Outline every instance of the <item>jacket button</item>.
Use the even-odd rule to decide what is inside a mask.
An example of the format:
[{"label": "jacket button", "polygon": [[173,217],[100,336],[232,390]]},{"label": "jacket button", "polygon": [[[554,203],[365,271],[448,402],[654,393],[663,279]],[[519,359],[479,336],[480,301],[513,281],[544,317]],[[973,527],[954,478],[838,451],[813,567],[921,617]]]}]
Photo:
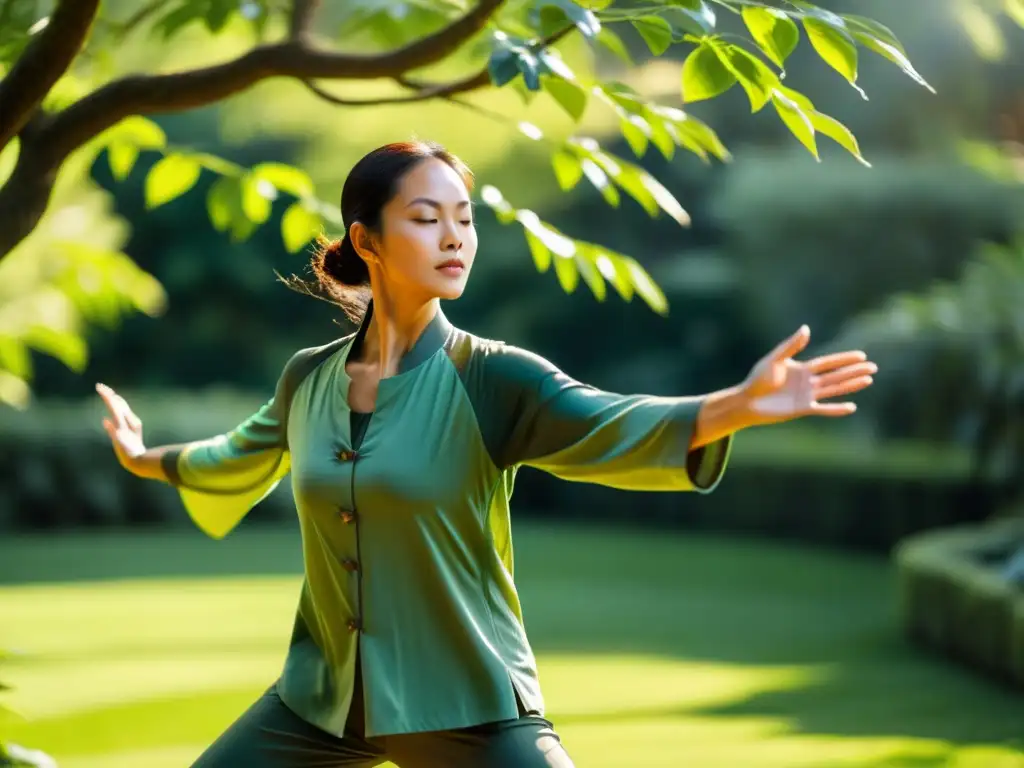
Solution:
[{"label": "jacket button", "polygon": [[353,461],[357,457],[357,453],[353,451],[345,450],[341,450],[337,453],[337,457],[339,461],[346,462]]},{"label": "jacket button", "polygon": [[345,509],[341,511],[340,517],[343,523],[347,524],[351,524],[355,521],[356,513],[352,510]]},{"label": "jacket button", "polygon": [[347,625],[349,630],[353,632],[357,632],[362,630],[362,624],[361,620],[357,617],[349,619]]},{"label": "jacket button", "polygon": [[358,563],[353,559],[347,558],[342,561],[343,568],[349,572],[354,572],[358,570]]}]

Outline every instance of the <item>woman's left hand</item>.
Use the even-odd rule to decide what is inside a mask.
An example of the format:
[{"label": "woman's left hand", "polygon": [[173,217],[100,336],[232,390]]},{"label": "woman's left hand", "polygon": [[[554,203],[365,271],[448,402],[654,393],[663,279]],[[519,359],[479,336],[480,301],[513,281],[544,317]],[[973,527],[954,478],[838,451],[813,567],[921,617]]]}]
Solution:
[{"label": "woman's left hand", "polygon": [[810,339],[810,329],[804,325],[794,335],[782,342],[771,352],[756,364],[741,387],[747,411],[756,424],[771,424],[808,416],[840,417],[855,413],[856,405],[851,402],[821,402],[855,393],[871,385],[878,366],[868,361],[864,351],[850,351],[820,356],[807,361],[795,361],[793,357],[805,349]]}]

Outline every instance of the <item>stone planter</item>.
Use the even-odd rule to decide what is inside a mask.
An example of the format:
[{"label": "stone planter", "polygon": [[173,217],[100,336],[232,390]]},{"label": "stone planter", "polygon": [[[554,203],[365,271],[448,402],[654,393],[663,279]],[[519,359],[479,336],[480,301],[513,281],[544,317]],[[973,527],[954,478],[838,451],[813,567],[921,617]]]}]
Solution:
[{"label": "stone planter", "polygon": [[1011,580],[1010,562],[1024,543],[1024,519],[1011,518],[980,525],[936,530],[912,536],[900,544],[895,553],[900,585],[901,614],[905,630],[913,640],[990,675],[1024,689],[1024,584]]}]

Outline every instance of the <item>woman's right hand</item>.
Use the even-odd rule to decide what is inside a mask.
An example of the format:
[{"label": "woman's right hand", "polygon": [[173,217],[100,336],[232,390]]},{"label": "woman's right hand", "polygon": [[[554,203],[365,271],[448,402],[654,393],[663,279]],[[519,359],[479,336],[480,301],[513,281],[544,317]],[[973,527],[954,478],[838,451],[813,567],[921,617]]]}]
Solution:
[{"label": "woman's right hand", "polygon": [[142,432],[142,422],[134,413],[125,400],[112,389],[104,384],[96,384],[96,390],[108,409],[108,416],[103,419],[103,427],[111,440],[114,451],[121,465],[127,470],[135,475],[138,459],[146,452]]}]

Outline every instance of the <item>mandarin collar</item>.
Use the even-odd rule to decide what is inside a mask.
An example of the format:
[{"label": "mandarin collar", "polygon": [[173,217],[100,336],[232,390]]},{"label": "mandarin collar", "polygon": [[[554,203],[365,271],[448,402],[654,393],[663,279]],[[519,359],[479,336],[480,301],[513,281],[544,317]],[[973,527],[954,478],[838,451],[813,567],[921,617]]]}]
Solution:
[{"label": "mandarin collar", "polygon": [[[453,327],[444,314],[439,305],[435,315],[430,321],[411,348],[403,357],[399,364],[398,374],[405,373],[429,359],[436,352],[443,347]],[[373,301],[371,300],[354,338],[351,346],[350,353],[357,352],[361,347],[373,315]]]}]

